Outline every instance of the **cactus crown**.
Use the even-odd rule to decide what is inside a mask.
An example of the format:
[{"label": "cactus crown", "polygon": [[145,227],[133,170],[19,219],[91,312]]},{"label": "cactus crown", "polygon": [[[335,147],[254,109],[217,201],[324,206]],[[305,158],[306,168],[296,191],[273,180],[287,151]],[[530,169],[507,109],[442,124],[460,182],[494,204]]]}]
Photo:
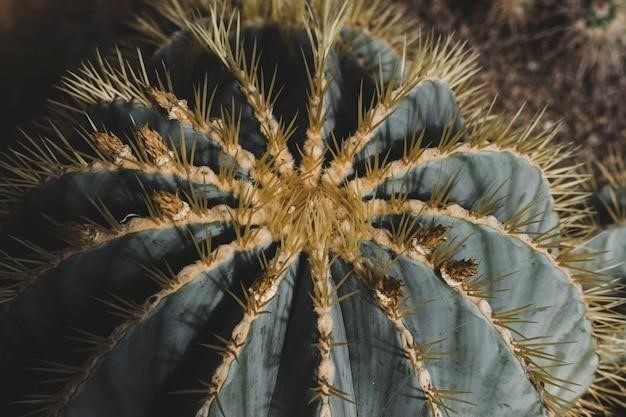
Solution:
[{"label": "cactus crown", "polygon": [[615,19],[616,15],[616,4],[611,0],[587,0],[584,2],[585,14],[585,19],[588,25],[592,27],[601,26],[605,26]]},{"label": "cactus crown", "polygon": [[[554,132],[536,132],[537,120],[522,129],[492,113],[472,77],[476,72],[472,56],[450,41],[422,37],[397,8],[378,1],[248,1],[237,7],[226,1],[195,1],[160,4],[157,16],[137,20],[151,46],[127,62],[121,56],[87,65],[65,79],[66,102],[60,103],[50,137],[28,138],[1,163],[10,174],[3,179],[2,292],[0,386],[15,403],[49,416],[137,416],[141,415],[222,416],[402,416],[406,415],[579,416],[604,409],[612,391],[610,376],[620,365],[598,361],[600,349],[615,343],[610,336],[622,317],[612,310],[613,287],[576,268],[573,240],[586,232],[578,178],[561,165],[572,153],[551,143]],[[42,376],[51,380],[46,395],[27,396]],[[83,349],[76,353],[65,334],[70,328]]]}]

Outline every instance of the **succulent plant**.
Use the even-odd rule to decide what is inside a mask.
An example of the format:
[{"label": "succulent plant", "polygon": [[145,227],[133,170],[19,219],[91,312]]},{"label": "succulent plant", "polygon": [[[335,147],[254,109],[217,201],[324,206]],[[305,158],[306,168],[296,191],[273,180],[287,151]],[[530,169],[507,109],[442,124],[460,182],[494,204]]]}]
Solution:
[{"label": "succulent plant", "polygon": [[622,287],[626,282],[626,266],[623,262],[626,256],[626,163],[622,152],[615,146],[610,148],[602,162],[596,160],[589,171],[593,180],[588,186],[590,192],[589,205],[593,210],[592,225],[595,230],[592,234],[588,243],[583,246],[583,250],[591,255],[588,260],[587,269],[595,271],[603,271],[603,279],[616,280]]},{"label": "succulent plant", "polygon": [[0,62],[5,63],[0,68],[0,88],[2,100],[0,100],[0,128],[3,132],[2,148],[6,150],[8,139],[17,136],[13,132],[17,133],[16,125],[23,126],[32,119],[44,112],[45,101],[54,91],[53,87],[68,66],[77,66],[96,44],[102,47],[112,44],[115,36],[123,31],[121,21],[129,16],[136,0],[26,0],[1,0],[0,5]]},{"label": "succulent plant", "polygon": [[564,4],[563,12],[571,22],[569,29],[564,34],[565,43],[576,51],[579,76],[590,74],[598,80],[602,81],[611,75],[623,73],[626,43],[626,3],[622,0],[570,0]]},{"label": "succulent plant", "polygon": [[602,377],[620,367],[597,353],[618,343],[611,336],[624,320],[614,308],[614,285],[589,278],[593,275],[577,267],[578,253],[572,249],[585,229],[580,177],[572,174],[567,147],[553,144],[554,131],[537,132],[537,121],[526,127],[491,113],[479,86],[474,83],[474,56],[452,41],[424,37],[400,9],[380,1],[243,1],[190,1],[159,4],[157,14],[137,20],[150,45],[133,57],[116,56],[87,64],[64,80],[67,101],[57,103],[48,136],[27,136],[3,159],[0,303],[0,386],[2,415],[29,413],[50,416],[408,416],[583,416],[606,410],[621,382]]},{"label": "succulent plant", "polygon": [[[626,254],[626,165],[623,153],[618,146],[613,146],[608,149],[601,163],[596,158],[588,167],[588,173],[592,180],[586,186],[590,192],[588,203],[591,209],[590,224],[593,230],[588,240],[579,250],[579,259],[586,263],[580,265],[588,271],[594,271],[596,278],[616,285],[617,294],[614,294],[617,312],[624,313],[623,301],[626,297],[626,268],[624,261]],[[626,326],[622,324],[613,328],[611,337],[616,340],[617,344],[602,346],[599,354],[603,361],[614,363],[617,369],[613,372],[605,374],[604,379],[623,380],[626,375],[626,350],[623,345],[626,340]],[[615,410],[615,415],[622,415],[626,409],[626,401],[619,397],[618,406]]]}]

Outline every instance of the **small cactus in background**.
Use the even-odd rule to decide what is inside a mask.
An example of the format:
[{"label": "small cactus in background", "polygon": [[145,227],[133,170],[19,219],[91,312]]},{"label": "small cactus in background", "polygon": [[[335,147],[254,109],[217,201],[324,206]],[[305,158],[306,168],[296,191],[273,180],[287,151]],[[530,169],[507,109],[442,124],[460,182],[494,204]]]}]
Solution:
[{"label": "small cactus in background", "polygon": [[585,230],[580,177],[571,176],[568,148],[551,144],[555,132],[535,132],[538,121],[524,128],[489,112],[480,88],[472,83],[475,58],[450,42],[424,38],[400,10],[381,1],[249,1],[236,8],[229,1],[191,1],[160,4],[158,15],[137,20],[150,45],[135,57],[102,59],[65,78],[66,101],[59,103],[47,137],[27,137],[3,160],[2,207],[0,318],[0,388],[5,396],[0,411],[12,415],[19,411],[50,416],[387,416],[585,416],[592,412],[607,412],[620,383],[603,377],[621,367],[597,354],[618,344],[611,336],[624,320],[614,308],[614,287],[577,268],[578,255],[572,250]]},{"label": "small cactus in background", "polygon": [[113,39],[123,31],[121,21],[129,17],[131,11],[140,1],[132,0],[0,0],[0,93],[0,130],[4,133],[0,145],[5,150],[17,132],[16,125],[23,126],[32,119],[44,112],[45,99],[54,93],[52,85],[57,83],[66,68],[79,65],[81,61],[96,45],[107,48],[113,43]]},{"label": "small cactus in background", "polygon": [[563,34],[564,42],[575,51],[579,77],[590,74],[601,82],[614,73],[623,73],[623,66],[626,55],[626,2],[622,0],[570,0],[563,5],[563,12],[571,23],[570,28]]},{"label": "small cactus in background", "polygon": [[[626,295],[626,265],[624,261],[626,257],[626,163],[622,152],[615,146],[611,148],[602,162],[595,161],[589,170],[590,175],[593,180],[587,186],[591,192],[588,204],[592,209],[591,224],[594,229],[589,240],[582,246],[580,259],[585,261],[583,268],[589,271],[595,271],[598,278],[615,284],[619,290],[615,297],[615,301],[618,311],[624,312],[623,301]],[[623,323],[613,329],[612,337],[620,343],[612,346],[607,344],[598,354],[607,362],[611,362],[623,368],[621,372],[604,374],[603,378],[616,380],[625,378],[626,350],[623,345],[626,340],[626,327]],[[626,402],[622,398],[619,403],[619,411],[615,415],[622,415],[626,407]],[[614,392],[618,397],[622,393]]]}]

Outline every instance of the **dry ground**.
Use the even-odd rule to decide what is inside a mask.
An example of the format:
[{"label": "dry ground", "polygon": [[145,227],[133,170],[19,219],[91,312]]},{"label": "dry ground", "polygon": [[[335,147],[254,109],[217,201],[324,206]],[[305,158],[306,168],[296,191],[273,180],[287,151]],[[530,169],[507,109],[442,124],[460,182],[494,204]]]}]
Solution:
[{"label": "dry ground", "polygon": [[[565,3],[569,0],[540,0],[518,20],[510,16],[493,15],[493,3],[521,3],[528,0],[413,0],[407,2],[412,12],[420,17],[428,29],[443,35],[452,33],[480,53],[480,64],[484,69],[482,77],[492,95],[497,97],[496,108],[513,114],[524,104],[523,118],[528,119],[545,108],[544,124],[562,123],[559,139],[573,142],[580,147],[580,156],[586,159],[595,156],[602,158],[609,146],[626,144],[626,77],[623,64],[626,53],[626,23],[622,29],[622,43],[614,46],[609,56],[617,62],[589,63],[593,45],[584,42],[579,31],[582,20],[581,11]],[[626,16],[626,5],[619,12]]]}]

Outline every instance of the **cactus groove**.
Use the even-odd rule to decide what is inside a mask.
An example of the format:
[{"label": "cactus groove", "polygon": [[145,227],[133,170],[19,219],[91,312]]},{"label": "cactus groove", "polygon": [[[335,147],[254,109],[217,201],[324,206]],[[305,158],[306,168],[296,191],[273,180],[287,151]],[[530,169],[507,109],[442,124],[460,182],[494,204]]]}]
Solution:
[{"label": "cactus groove", "polygon": [[40,136],[27,136],[3,158],[0,299],[0,382],[2,415],[37,415],[58,417],[217,416],[307,416],[330,417],[383,416],[584,416],[608,410],[621,381],[603,377],[621,365],[603,361],[598,352],[619,347],[611,334],[624,322],[614,303],[615,288],[581,266],[576,244],[587,233],[582,177],[572,174],[569,147],[552,143],[555,131],[538,131],[538,117],[529,127],[490,112],[489,103],[475,79],[475,56],[450,40],[424,36],[400,8],[377,0],[247,1],[235,6],[228,1],[176,0],[159,4],[135,24],[144,36],[140,49],[126,47],[68,74],[62,86],[67,98],[55,104],[49,128]]}]

